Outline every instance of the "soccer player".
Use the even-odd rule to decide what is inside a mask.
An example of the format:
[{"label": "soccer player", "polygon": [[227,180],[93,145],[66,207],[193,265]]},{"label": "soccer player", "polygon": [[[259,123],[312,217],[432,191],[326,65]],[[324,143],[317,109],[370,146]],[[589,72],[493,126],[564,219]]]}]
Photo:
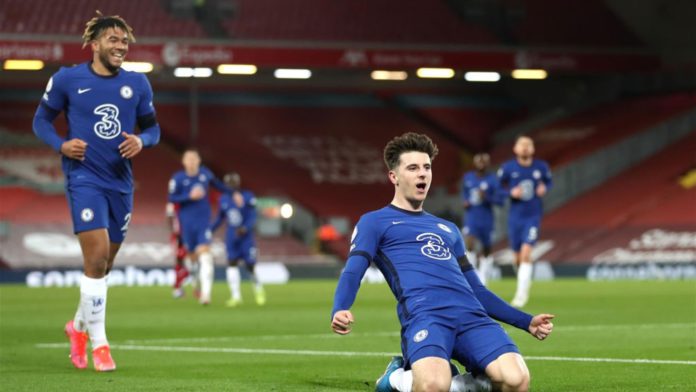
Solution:
[{"label": "soccer player", "polygon": [[[143,149],[158,144],[160,133],[152,101],[153,95],[150,85],[145,75],[120,69],[131,43],[135,41],[132,28],[119,16],[104,16],[97,10],[97,16],[87,21],[83,36],[83,47],[89,46],[92,52],[92,60],[72,67],[63,67],[50,78],[44,95],[33,119],[33,130],[38,137],[62,155],[62,165],[66,180],[66,193],[74,229],[82,249],[84,272],[80,284],[80,299],[74,319],[67,322],[65,332],[69,338],[71,347],[70,358],[76,368],[85,369],[88,362],[86,348],[87,340],[91,341],[94,368],[98,371],[113,371],[116,367],[112,357],[106,335],[105,320],[107,300],[107,276],[126,234],[131,218],[134,191],[131,159]],[[52,123],[61,110],[65,113],[69,125],[66,139],[59,136]],[[140,134],[133,133],[138,126]]]},{"label": "soccer player", "polygon": [[239,173],[227,173],[224,178],[224,182],[232,191],[222,195],[219,201],[219,214],[211,229],[215,231],[226,220],[226,233],[225,240],[228,265],[226,272],[227,281],[231,292],[231,297],[225,304],[230,307],[234,307],[242,303],[240,288],[241,279],[238,265],[241,260],[249,272],[254,286],[255,302],[259,305],[264,305],[266,301],[264,288],[255,271],[257,251],[254,235],[254,228],[256,221],[256,199],[252,191],[240,189],[241,179]]},{"label": "soccer player", "polygon": [[166,214],[168,223],[171,233],[170,241],[175,254],[175,280],[173,294],[173,298],[180,298],[184,296],[183,283],[190,273],[186,265],[188,260],[186,248],[185,247],[181,235],[181,229],[179,219],[179,208],[178,204],[168,202],[166,205]]},{"label": "soccer player", "polygon": [[227,192],[228,188],[206,167],[201,164],[201,158],[197,149],[187,148],[182,155],[182,164],[185,169],[175,173],[169,182],[169,202],[180,204],[179,216],[182,239],[191,260],[199,265],[200,296],[199,301],[202,305],[209,305],[211,298],[212,286],[214,279],[214,259],[210,247],[212,239],[212,233],[210,229],[210,223],[212,212],[208,195],[210,185],[222,192]]},{"label": "soccer player", "polygon": [[[533,317],[510,306],[485,288],[466,257],[463,239],[456,225],[425,212],[423,206],[432,178],[431,161],[437,155],[438,149],[426,135],[407,133],[391,140],[385,147],[384,156],[389,178],[394,187],[394,198],[388,206],[361,216],[352,235],[350,256],[336,288],[331,325],[334,332],[343,335],[350,333],[355,319],[350,310],[359,288],[361,279],[371,262],[381,270],[397,300],[397,312],[402,328],[402,357],[394,357],[383,376],[377,380],[377,391],[462,391],[480,386],[509,391],[526,391],[529,383],[529,371],[515,344],[493,317],[527,331],[541,341],[552,331],[551,314],[541,314]],[[475,379],[471,374],[453,376],[449,361],[453,358],[463,364],[471,371],[482,376]]]},{"label": "soccer player", "polygon": [[493,264],[493,259],[491,255],[491,238],[494,228],[493,204],[498,204],[498,182],[495,174],[489,173],[490,159],[487,153],[479,153],[474,156],[473,161],[475,169],[468,172],[463,176],[461,194],[465,210],[464,221],[462,232],[465,237],[465,244],[470,253],[472,265],[476,266],[481,282],[485,285]]},{"label": "soccer player", "polygon": [[528,302],[532,279],[532,250],[538,238],[543,210],[542,199],[552,186],[552,175],[548,165],[545,161],[534,159],[534,144],[532,139],[525,135],[521,135],[516,138],[513,150],[516,157],[504,163],[498,171],[498,178],[504,193],[510,196],[510,208],[508,220],[508,232],[510,245],[515,255],[515,263],[517,267],[517,289],[511,304],[516,307],[523,307]]}]

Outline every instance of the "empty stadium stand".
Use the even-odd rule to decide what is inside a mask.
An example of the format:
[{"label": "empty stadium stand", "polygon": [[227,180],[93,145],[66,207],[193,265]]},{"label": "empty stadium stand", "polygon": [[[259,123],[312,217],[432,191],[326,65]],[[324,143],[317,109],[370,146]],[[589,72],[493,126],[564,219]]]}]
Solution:
[{"label": "empty stadium stand", "polygon": [[192,19],[178,19],[168,14],[162,6],[162,2],[155,1],[124,0],[108,5],[98,0],[57,0],[49,2],[41,0],[4,0],[0,12],[0,33],[54,35],[63,35],[78,37],[83,33],[85,22],[95,15],[95,10],[100,10],[106,15],[117,14],[123,17],[133,27],[136,38],[141,37],[151,38],[158,37],[166,38],[171,37],[204,38],[203,29]]},{"label": "empty stadium stand", "polygon": [[[546,160],[555,168],[573,161],[605,146],[610,145],[658,124],[668,119],[696,108],[696,94],[690,93],[673,94],[625,99],[583,111],[562,119],[540,129],[530,132],[529,135],[535,140],[536,156]],[[496,147],[491,154],[492,162],[502,162],[511,156],[511,144],[503,144]]]},{"label": "empty stadium stand", "polygon": [[542,225],[542,237],[555,241],[556,245],[548,255],[549,259],[570,263],[591,260],[602,252],[615,247],[629,247],[631,241],[652,230],[696,232],[696,188],[685,188],[679,181],[681,176],[696,168],[696,129],[690,135],[678,141],[661,152],[547,215]]},{"label": "empty stadium stand", "polygon": [[[306,41],[416,44],[533,45],[543,46],[640,47],[644,44],[619,21],[601,0],[591,0],[570,4],[549,0],[484,2],[432,1],[425,6],[421,1],[362,0],[345,2],[334,2],[319,0],[299,0],[288,2],[269,0],[237,0],[224,9],[233,10],[232,16],[222,19],[221,27],[232,39],[256,41]],[[120,14],[134,27],[136,37],[165,38],[169,37],[203,39],[212,37],[211,28],[196,21],[192,11],[178,18],[167,11],[165,1],[124,0],[108,6],[98,0],[58,0],[48,3],[42,0],[5,0],[0,11],[0,33],[78,36],[82,34],[84,24],[98,8],[106,14]],[[502,7],[508,7],[505,13]]]}]

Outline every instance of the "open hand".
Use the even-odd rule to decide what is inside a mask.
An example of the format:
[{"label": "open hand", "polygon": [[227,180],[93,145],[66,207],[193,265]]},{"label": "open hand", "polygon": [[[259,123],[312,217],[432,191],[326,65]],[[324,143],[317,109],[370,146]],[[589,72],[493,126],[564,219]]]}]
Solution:
[{"label": "open hand", "polygon": [[126,159],[130,159],[137,155],[143,148],[143,144],[141,139],[136,135],[126,133],[124,130],[121,134],[127,139],[119,145],[119,151],[122,157]]}]

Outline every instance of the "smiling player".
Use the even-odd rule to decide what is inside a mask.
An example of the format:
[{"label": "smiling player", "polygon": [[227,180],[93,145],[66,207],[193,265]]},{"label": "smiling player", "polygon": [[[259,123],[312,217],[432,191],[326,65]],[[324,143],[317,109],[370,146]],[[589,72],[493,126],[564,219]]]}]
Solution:
[{"label": "smiling player", "polygon": [[[71,348],[70,358],[76,368],[83,369],[87,367],[86,343],[91,340],[93,364],[97,371],[114,371],[115,367],[106,336],[105,321],[107,298],[106,276],[113,266],[114,260],[128,229],[133,203],[133,179],[131,161],[143,148],[157,145],[161,133],[155,115],[152,90],[146,77],[142,74],[122,70],[121,66],[127,55],[130,43],[135,41],[131,27],[120,16],[104,16],[97,10],[97,16],[88,21],[83,35],[83,47],[89,46],[93,55],[91,61],[71,67],[64,67],[52,76],[34,117],[33,130],[38,137],[62,155],[66,192],[75,233],[78,237],[83,256],[84,273],[80,285],[80,299],[75,317],[66,324],[65,331],[70,340]],[[57,134],[52,122],[62,110],[65,114],[69,128],[66,139]],[[142,133],[135,135],[136,125]]]}]

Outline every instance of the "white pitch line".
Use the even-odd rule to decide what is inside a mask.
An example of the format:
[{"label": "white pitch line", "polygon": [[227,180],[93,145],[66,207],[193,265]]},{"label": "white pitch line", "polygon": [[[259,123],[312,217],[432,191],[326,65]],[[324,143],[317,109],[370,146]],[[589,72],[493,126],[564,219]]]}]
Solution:
[{"label": "white pitch line", "polygon": [[671,329],[692,328],[696,328],[696,323],[656,323],[654,324],[623,324],[591,325],[561,326],[557,326],[553,329],[557,332],[574,331],[586,331],[609,330],[639,329]]},{"label": "white pitch line", "polygon": [[[254,354],[283,355],[312,356],[368,357],[386,357],[400,355],[400,353],[386,352],[362,352],[340,351],[302,350],[276,349],[225,348],[203,347],[169,346],[146,346],[122,344],[112,344],[111,349],[130,351],[182,352],[217,353]],[[528,360],[553,361],[588,362],[628,363],[637,364],[658,364],[681,365],[696,365],[696,361],[676,360],[634,359],[607,358],[564,357],[546,356],[524,356]],[[35,345],[38,348],[58,348],[62,349],[69,348],[69,343],[47,343]]]},{"label": "white pitch line", "polygon": [[[318,334],[296,334],[274,335],[259,335],[210,337],[196,338],[180,338],[158,339],[126,340],[123,342],[128,344],[147,343],[153,343],[198,342],[204,343],[207,342],[233,341],[238,340],[247,341],[252,340],[256,341],[261,340],[285,340],[308,339],[344,339],[346,337],[327,332]],[[401,333],[394,331],[389,332],[368,332],[358,333],[354,332],[347,336],[360,337],[399,337]]]},{"label": "white pitch line", "polygon": [[[184,338],[142,339],[127,340],[123,342],[129,344],[150,343],[174,343],[181,342],[198,343],[232,341],[265,340],[265,341],[274,340],[317,339],[345,339],[345,337],[326,332],[328,333],[310,334],[261,335],[255,336],[232,336],[210,337],[194,338],[196,337]],[[636,324],[594,325],[556,326],[553,331],[557,334],[565,332],[578,331],[618,330],[631,329],[671,329],[692,328],[696,329],[696,323],[659,323],[655,324]],[[386,331],[382,332],[353,332],[348,336],[359,337],[399,337],[401,333],[394,331],[391,332]]]}]

